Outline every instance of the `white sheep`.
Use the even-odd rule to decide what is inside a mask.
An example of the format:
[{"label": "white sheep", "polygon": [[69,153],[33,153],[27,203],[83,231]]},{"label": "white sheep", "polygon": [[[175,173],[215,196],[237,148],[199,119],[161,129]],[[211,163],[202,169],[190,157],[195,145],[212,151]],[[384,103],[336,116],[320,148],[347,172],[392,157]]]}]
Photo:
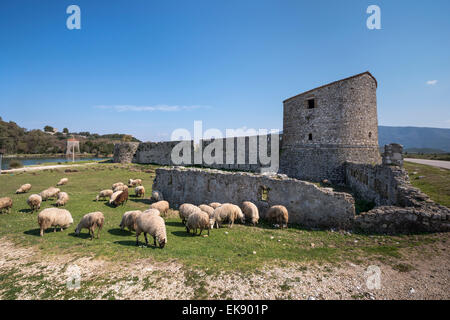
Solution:
[{"label": "white sheep", "polygon": [[156,190],[153,190],[152,193],[151,200],[156,201],[154,202],[165,200],[163,199],[163,195],[160,191]]},{"label": "white sheep", "polygon": [[139,236],[143,231],[145,239],[147,246],[148,244],[147,233],[153,237],[154,241],[154,246],[156,246],[156,240],[158,240],[159,245],[162,250],[167,242],[166,228],[165,224],[164,219],[157,215],[152,213],[142,213],[137,217],[136,224],[136,245],[139,246]]},{"label": "white sheep", "polygon": [[209,217],[212,218],[214,217],[214,208],[210,206],[205,204],[201,204],[200,206],[199,204],[199,208],[203,211],[207,213],[208,213]]},{"label": "white sheep", "polygon": [[152,204],[150,206],[151,209],[157,209],[161,214],[165,214],[169,209],[169,204],[168,202],[163,200],[164,201],[159,201]]},{"label": "white sheep", "polygon": [[209,230],[208,231],[208,237],[210,234],[210,229],[213,228],[214,224],[214,219],[210,219],[209,214],[203,211],[196,211],[189,215],[189,216],[186,222],[186,230],[189,234],[191,229],[192,231],[193,229],[193,236],[197,234],[197,229],[201,229],[199,235],[201,235],[202,231],[205,229]]},{"label": "white sheep", "polygon": [[39,194],[41,197],[43,201],[45,201],[49,199],[49,198],[53,198],[57,196],[60,191],[60,189],[59,188],[51,187],[43,191]]},{"label": "white sheep", "polygon": [[128,184],[129,187],[133,187],[135,186],[142,185],[142,179],[129,179]]},{"label": "white sheep", "polygon": [[145,190],[144,186],[137,186],[135,189],[135,193],[136,197],[140,197],[144,198],[145,196]]},{"label": "white sheep", "polygon": [[115,191],[111,196],[109,202],[109,204],[113,204],[118,195],[119,195],[124,191],[120,190],[119,191]]},{"label": "white sheep", "polygon": [[209,204],[209,206],[215,209],[216,209],[222,205],[222,204],[217,202],[213,202]]},{"label": "white sheep", "polygon": [[40,227],[40,236],[43,236],[45,230],[51,227],[54,227],[54,232],[56,232],[56,227],[60,227],[62,232],[64,228],[68,228],[73,222],[73,219],[69,211],[64,209],[54,208],[48,208],[41,211],[38,215],[38,223]]},{"label": "white sheep", "polygon": [[124,184],[123,182],[116,182],[118,183],[114,183],[111,188],[113,191],[117,186],[121,185],[125,185]]},{"label": "white sheep", "polygon": [[128,190],[128,187],[125,185],[120,185],[116,186],[113,190],[113,192]]},{"label": "white sheep", "polygon": [[242,204],[242,211],[245,217],[246,221],[250,221],[254,226],[258,223],[259,219],[259,211],[256,205],[249,201],[244,201]]},{"label": "white sheep", "polygon": [[223,222],[228,221],[230,229],[233,225],[235,220],[239,219],[243,224],[245,221],[245,219],[243,214],[239,206],[232,204],[228,203],[224,203],[226,204],[223,204],[214,211],[214,217],[217,228],[219,228]]},{"label": "white sheep", "polygon": [[107,198],[111,198],[111,197],[113,194],[113,190],[107,189],[101,191],[100,192],[96,197],[96,201],[97,201],[101,198],[103,199]]},{"label": "white sheep", "polygon": [[122,229],[120,230],[124,230],[124,228],[128,228],[129,231],[135,231],[136,229],[136,220],[139,215],[143,213],[139,210],[135,210],[133,211],[128,211],[123,214],[121,222],[119,226]]},{"label": "white sheep", "polygon": [[62,178],[57,184],[57,186],[59,186],[67,184],[69,180],[68,178]]},{"label": "white sheep", "polygon": [[0,213],[4,213],[2,212],[7,211],[7,213],[9,213],[11,208],[12,208],[13,202],[11,198],[7,197],[2,197],[4,198],[0,198]]},{"label": "white sheep", "polygon": [[27,204],[29,205],[32,211],[33,212],[39,210],[42,202],[42,199],[40,195],[36,194],[33,194],[29,196],[27,200]]},{"label": "white sheep", "polygon": [[266,219],[271,222],[275,223],[279,225],[281,229],[282,229],[285,225],[287,229],[288,219],[288,212],[287,208],[281,205],[276,205],[269,208],[265,216]]},{"label": "white sheep", "polygon": [[23,185],[18,189],[16,190],[16,194],[24,193],[28,192],[31,189],[32,185],[28,183]]},{"label": "white sheep", "polygon": [[182,220],[182,223],[185,224],[190,214],[197,211],[198,212],[202,210],[198,207],[192,204],[188,203],[183,203],[179,208],[179,215]]},{"label": "white sheep", "polygon": [[153,215],[161,216],[161,214],[159,210],[153,208],[149,208],[151,209],[148,209],[142,212],[144,213],[155,214]]},{"label": "white sheep", "polygon": [[88,229],[88,232],[91,237],[91,241],[92,240],[95,234],[95,229],[97,229],[97,239],[99,238],[99,234],[103,226],[105,218],[102,212],[90,212],[92,213],[85,214],[77,226],[75,232],[76,235],[79,235],[82,229],[84,228]]},{"label": "white sheep", "polygon": [[69,200],[69,195],[65,192],[60,192],[59,191],[57,200],[56,202],[56,206],[65,206]]}]

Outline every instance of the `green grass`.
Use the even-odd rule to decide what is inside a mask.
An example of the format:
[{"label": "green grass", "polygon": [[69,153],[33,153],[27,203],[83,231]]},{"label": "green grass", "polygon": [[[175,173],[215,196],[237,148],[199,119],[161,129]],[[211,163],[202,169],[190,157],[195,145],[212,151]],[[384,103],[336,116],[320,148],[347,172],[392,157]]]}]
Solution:
[{"label": "green grass", "polygon": [[[450,170],[441,168],[432,167],[432,166],[411,163],[404,161],[404,167],[408,172],[412,185],[420,189],[429,196],[433,200],[438,203],[445,206],[450,207]],[[419,176],[423,176],[424,177],[419,179]]]},{"label": "green grass", "polygon": [[[4,237],[20,245],[39,249],[42,254],[54,255],[67,254],[74,258],[88,255],[113,261],[132,261],[143,258],[152,258],[158,261],[176,261],[185,265],[189,271],[199,269],[207,272],[228,271],[254,271],[266,265],[274,264],[283,266],[287,262],[338,262],[344,259],[358,262],[370,257],[385,259],[401,257],[398,249],[414,246],[429,239],[433,239],[433,235],[391,236],[338,233],[324,230],[320,231],[306,230],[294,224],[285,230],[274,229],[263,221],[256,227],[236,224],[232,229],[224,228],[212,230],[210,237],[200,237],[187,234],[179,218],[166,218],[168,242],[164,249],[144,246],[143,235],[140,239],[140,246],[135,246],[135,233],[119,230],[119,224],[124,211],[149,208],[149,201],[133,198],[134,190],[130,189],[130,198],[126,206],[115,208],[107,206],[105,201],[94,202],[95,197],[100,190],[108,188],[117,181],[127,182],[129,178],[141,178],[146,189],[146,200],[150,194],[156,166],[144,165],[121,165],[104,163],[77,168],[78,172],[72,173],[64,173],[63,169],[47,169],[43,171],[1,175],[0,196],[10,196],[14,203],[11,213],[0,215],[0,238]],[[61,177],[69,177],[69,183],[59,188],[69,194],[70,200],[66,207],[71,212],[74,219],[74,225],[62,232],[54,232],[50,228],[43,237],[39,237],[39,227],[37,223],[37,213],[30,214],[26,200],[31,193],[37,193],[57,183]],[[106,219],[100,239],[89,240],[85,229],[79,237],[74,236],[74,228],[83,215],[94,211],[102,211]],[[33,187],[28,194],[14,195],[15,190],[24,183],[31,183]],[[43,202],[41,209],[52,207],[54,200]],[[197,274],[191,273],[188,278],[195,282]],[[203,296],[201,285],[199,286],[199,297]]]}]

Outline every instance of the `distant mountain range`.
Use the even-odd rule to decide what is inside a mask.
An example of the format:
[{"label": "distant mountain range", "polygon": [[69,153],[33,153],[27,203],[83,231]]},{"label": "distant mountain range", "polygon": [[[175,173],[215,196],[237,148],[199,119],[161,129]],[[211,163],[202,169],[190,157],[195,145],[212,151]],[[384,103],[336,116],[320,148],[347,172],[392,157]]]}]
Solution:
[{"label": "distant mountain range", "polygon": [[450,152],[450,129],[418,127],[402,127],[379,126],[378,134],[380,147],[393,142],[403,145],[404,149],[409,152],[438,153],[441,152]]}]

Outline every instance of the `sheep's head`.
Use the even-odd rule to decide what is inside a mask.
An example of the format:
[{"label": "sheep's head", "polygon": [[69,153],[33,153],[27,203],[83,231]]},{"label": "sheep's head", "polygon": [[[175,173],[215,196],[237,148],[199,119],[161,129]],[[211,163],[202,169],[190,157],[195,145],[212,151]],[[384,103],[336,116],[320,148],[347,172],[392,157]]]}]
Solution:
[{"label": "sheep's head", "polygon": [[161,239],[157,242],[159,242],[159,245],[161,249],[163,249],[166,243],[166,239]]},{"label": "sheep's head", "polygon": [[214,218],[210,218],[209,221],[209,228],[212,229],[214,228],[215,220]]}]

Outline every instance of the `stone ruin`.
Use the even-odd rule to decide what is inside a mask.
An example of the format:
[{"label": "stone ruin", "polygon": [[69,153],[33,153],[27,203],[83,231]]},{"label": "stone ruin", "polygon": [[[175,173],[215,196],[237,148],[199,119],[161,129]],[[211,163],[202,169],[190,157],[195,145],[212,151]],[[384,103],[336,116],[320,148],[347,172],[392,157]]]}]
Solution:
[{"label": "stone ruin", "polygon": [[[199,165],[215,169],[175,167],[157,169],[153,189],[161,191],[166,199],[175,207],[185,202],[197,205],[214,201],[239,204],[243,201],[252,201],[259,207],[262,218],[266,209],[272,205],[281,204],[288,208],[291,222],[313,228],[357,229],[369,232],[394,233],[450,231],[450,210],[436,203],[418,189],[413,187],[403,166],[402,146],[394,143],[385,146],[382,157],[379,152],[376,94],[377,81],[368,71],[360,74],[322,86],[293,97],[284,101],[283,133],[280,137],[280,167],[278,173],[260,174],[264,165],[247,163],[233,165],[222,163]],[[147,163],[172,166],[170,154],[177,141],[151,143],[123,143],[115,145],[114,162],[129,163]],[[374,204],[374,209],[356,215],[355,208],[355,198]],[[327,182],[325,187],[312,182]],[[240,172],[221,171],[216,169],[235,170]],[[200,141],[206,146],[212,141]],[[246,148],[245,160],[250,158]],[[250,137],[245,137],[246,147]],[[333,189],[345,189],[338,193]],[[193,141],[190,148],[195,149]]]}]

